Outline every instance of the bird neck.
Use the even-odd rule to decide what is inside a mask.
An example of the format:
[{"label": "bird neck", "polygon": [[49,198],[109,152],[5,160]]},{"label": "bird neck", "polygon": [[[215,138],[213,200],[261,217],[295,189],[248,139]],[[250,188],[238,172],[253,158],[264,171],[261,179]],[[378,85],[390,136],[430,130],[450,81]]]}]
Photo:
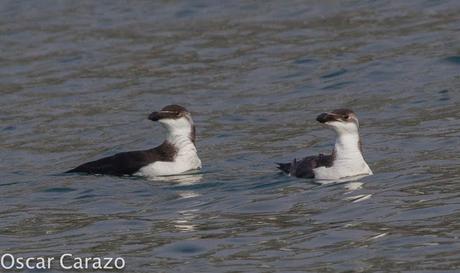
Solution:
[{"label": "bird neck", "polygon": [[167,136],[166,141],[174,146],[177,150],[178,154],[184,153],[196,152],[195,141],[195,128],[193,124],[189,127],[177,128],[169,128]]},{"label": "bird neck", "polygon": [[334,150],[335,159],[341,161],[356,160],[364,160],[362,155],[360,139],[358,132],[354,133],[346,133],[338,134],[337,138],[335,143]]}]

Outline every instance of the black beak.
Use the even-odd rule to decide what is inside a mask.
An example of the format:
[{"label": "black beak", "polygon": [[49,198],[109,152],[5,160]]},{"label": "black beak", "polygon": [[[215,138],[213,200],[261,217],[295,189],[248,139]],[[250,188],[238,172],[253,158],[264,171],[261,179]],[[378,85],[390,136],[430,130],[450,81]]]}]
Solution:
[{"label": "black beak", "polygon": [[151,113],[147,118],[153,121],[158,121],[165,118],[175,119],[179,117],[180,115],[181,114],[176,112],[170,111],[166,111],[162,110],[162,111],[155,112],[157,111]]},{"label": "black beak", "polygon": [[336,121],[338,120],[336,116],[336,115],[328,113],[323,113],[319,115],[318,115],[316,119],[318,122],[323,123],[329,122],[332,121]]},{"label": "black beak", "polygon": [[158,112],[152,112],[148,117],[148,119],[154,121],[158,121],[161,117],[160,118],[160,113]]}]

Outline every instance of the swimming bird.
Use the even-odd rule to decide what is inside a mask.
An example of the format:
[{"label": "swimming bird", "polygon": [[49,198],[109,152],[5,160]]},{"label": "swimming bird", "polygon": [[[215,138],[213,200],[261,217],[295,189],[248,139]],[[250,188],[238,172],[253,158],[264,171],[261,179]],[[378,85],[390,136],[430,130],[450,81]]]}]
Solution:
[{"label": "swimming bird", "polygon": [[183,107],[179,105],[168,105],[160,111],[151,113],[148,118],[153,121],[157,121],[165,127],[167,131],[166,140],[160,145],[152,149],[126,152],[119,153],[108,157],[86,163],[68,171],[66,173],[75,172],[93,174],[103,174],[119,176],[128,175],[133,175],[151,177],[179,174],[191,170],[201,169],[201,162],[197,154],[197,150],[195,144],[196,133],[194,124],[190,113]]},{"label": "swimming bird", "polygon": [[301,178],[313,178],[323,180],[332,180],[361,175],[372,175],[373,173],[363,158],[361,143],[358,130],[359,128],[359,122],[355,113],[349,109],[338,109],[331,112],[323,113],[317,116],[316,120],[321,123],[334,130],[337,136],[334,148],[330,155],[319,154],[319,155],[306,157],[300,160],[295,159],[290,163],[278,163],[278,168],[289,175]]}]

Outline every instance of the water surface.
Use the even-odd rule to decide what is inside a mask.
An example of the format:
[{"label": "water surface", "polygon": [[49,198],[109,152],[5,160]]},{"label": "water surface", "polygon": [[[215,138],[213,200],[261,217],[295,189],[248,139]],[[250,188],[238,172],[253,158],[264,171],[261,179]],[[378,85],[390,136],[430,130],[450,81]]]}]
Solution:
[{"label": "water surface", "polygon": [[[112,2],[107,1],[3,1],[0,5],[0,159],[0,251],[26,256],[57,256],[66,253],[83,256],[122,256],[127,260],[126,272],[456,272],[460,267],[460,187],[459,181],[460,125],[460,46],[459,26],[460,3],[456,1],[328,1],[233,1],[226,3],[199,1]],[[204,165],[204,173],[186,179],[153,181],[105,176],[61,175],[63,171],[84,162],[123,151],[150,148],[161,143],[165,130],[145,118],[149,113],[171,103],[180,103],[191,110],[197,127],[199,154]],[[350,183],[324,185],[280,175],[272,163],[332,150],[333,134],[315,121],[316,114],[341,107],[353,108],[359,115],[365,156],[375,175]]]}]

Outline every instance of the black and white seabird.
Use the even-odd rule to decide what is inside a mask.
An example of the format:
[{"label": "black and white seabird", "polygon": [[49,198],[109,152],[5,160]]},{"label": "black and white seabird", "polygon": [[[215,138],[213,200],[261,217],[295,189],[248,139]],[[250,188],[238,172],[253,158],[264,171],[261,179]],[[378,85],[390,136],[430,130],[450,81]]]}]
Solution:
[{"label": "black and white seabird", "polygon": [[195,144],[195,127],[190,113],[184,107],[177,105],[168,105],[158,112],[151,113],[148,117],[150,120],[159,122],[167,129],[167,135],[166,139],[160,146],[147,150],[124,152],[83,164],[67,172],[76,172],[92,174],[104,174],[120,176],[125,175],[135,175],[151,177],[179,174],[191,170],[201,169],[201,162],[197,154],[197,150]]},{"label": "black and white seabird", "polygon": [[321,180],[334,180],[349,177],[364,175],[372,175],[373,173],[363,158],[361,144],[358,130],[359,126],[358,118],[352,110],[346,109],[338,109],[331,112],[320,114],[316,120],[331,128],[336,132],[337,136],[334,148],[332,154],[328,155],[320,154],[316,156],[309,156],[299,160],[294,159],[291,163],[278,163],[278,168],[289,175],[304,178],[313,178]]}]

